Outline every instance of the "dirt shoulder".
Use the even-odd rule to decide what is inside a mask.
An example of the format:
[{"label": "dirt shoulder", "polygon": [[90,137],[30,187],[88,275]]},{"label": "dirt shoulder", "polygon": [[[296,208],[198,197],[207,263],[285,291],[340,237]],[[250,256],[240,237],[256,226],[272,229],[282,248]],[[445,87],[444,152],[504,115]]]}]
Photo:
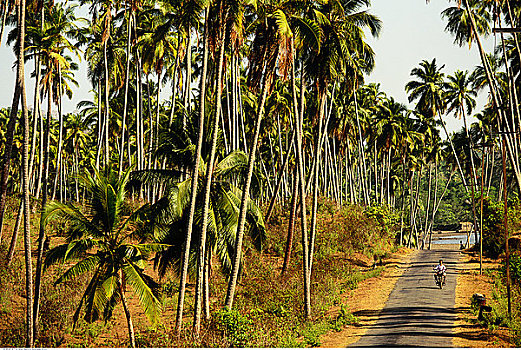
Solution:
[{"label": "dirt shoulder", "polygon": [[[455,309],[458,310],[458,318],[455,324],[453,342],[454,347],[488,348],[509,347],[514,347],[509,341],[509,333],[507,329],[503,328],[499,328],[493,331],[483,327],[477,322],[477,318],[470,308],[470,299],[474,293],[484,294],[488,300],[492,300],[492,295],[493,281],[491,277],[479,274],[479,255],[471,253],[464,253],[460,259],[456,291]],[[490,269],[496,269],[499,265],[498,261],[484,259],[483,264],[483,270]]]},{"label": "dirt shoulder", "polygon": [[[348,311],[358,317],[358,324],[345,326],[340,332],[335,331],[331,331],[325,334],[321,338],[321,347],[326,348],[340,348],[348,346],[358,341],[375,322],[378,317],[377,313],[368,315],[366,310],[382,310],[386,302],[398,279],[409,265],[410,261],[417,252],[406,248],[401,248],[398,252],[394,253],[390,258],[383,261],[386,268],[380,276],[367,279],[360,283],[357,289],[351,291],[342,296],[342,301],[347,307]],[[330,314],[338,314],[340,308],[336,307],[330,310]]]}]

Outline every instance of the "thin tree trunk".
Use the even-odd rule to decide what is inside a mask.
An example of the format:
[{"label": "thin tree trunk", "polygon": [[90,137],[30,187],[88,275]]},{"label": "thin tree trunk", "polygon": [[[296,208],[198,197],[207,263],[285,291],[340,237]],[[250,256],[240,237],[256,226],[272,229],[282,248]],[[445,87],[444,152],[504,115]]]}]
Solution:
[{"label": "thin tree trunk", "polygon": [[[2,241],[3,225],[7,193],[7,185],[10,169],[16,120],[18,116],[18,110],[21,92],[22,87],[20,83],[20,77],[17,76],[9,119],[6,130],[5,137],[5,147],[1,163],[0,194],[0,244]],[[20,69],[18,68],[17,74],[19,74]]]},{"label": "thin tree trunk", "polygon": [[[308,264],[309,268],[308,273],[311,276],[315,239],[316,235],[318,204],[318,187],[319,167],[321,164],[321,146],[320,141],[316,144],[314,159],[315,157],[315,171],[313,179],[314,180],[313,187],[312,209],[311,218],[310,239],[309,260]],[[323,124],[324,110],[326,101],[327,89],[321,98],[320,103],[318,126],[319,127],[317,140],[321,140],[322,135],[327,126]]]},{"label": "thin tree trunk", "polygon": [[52,104],[51,92],[50,87],[51,83],[49,80],[48,93],[48,99],[47,118],[43,138],[44,143],[43,166],[42,189],[42,202],[41,200],[39,231],[38,239],[37,262],[35,277],[34,300],[33,314],[34,318],[33,330],[34,334],[38,335],[38,323],[39,307],[43,261],[43,254],[45,238],[45,227],[42,219],[48,198],[48,191],[49,159],[50,137],[51,110]]},{"label": "thin tree trunk", "polygon": [[[200,81],[200,92],[198,138],[194,158],[194,166],[192,172],[190,206],[185,240],[183,244],[182,267],[180,277],[180,284],[178,302],[176,320],[176,333],[180,335],[182,325],[185,289],[186,289],[186,280],[188,273],[188,266],[190,250],[190,246],[193,226],[196,202],[200,162],[200,157],[202,148],[204,128],[205,110],[206,77],[207,73],[208,55],[208,29],[205,22],[204,37],[203,66]],[[208,7],[204,10],[207,16]]]},{"label": "thin tree trunk", "polygon": [[355,110],[356,119],[359,139],[359,151],[362,156],[362,167],[363,171],[361,173],[361,179],[360,179],[362,187],[362,191],[364,196],[364,203],[366,206],[370,205],[370,200],[368,191],[367,187],[366,176],[368,175],[366,165],[365,152],[363,146],[362,133],[358,113],[357,93],[356,88],[353,93],[354,94]]},{"label": "thin tree trunk", "polygon": [[[301,208],[300,212],[301,216],[302,243],[303,255],[303,274],[304,296],[304,310],[306,319],[310,319],[311,315],[311,302],[310,287],[309,262],[308,258],[309,252],[307,224],[306,195],[305,172],[303,141],[303,122],[305,97],[305,81],[301,78],[300,97],[300,113],[297,99],[296,84],[295,61],[295,57],[292,57],[291,66],[291,76],[293,104],[293,112],[295,120],[295,124],[297,129],[297,150],[299,185]],[[292,52],[294,52],[294,42],[292,38],[291,42]]]},{"label": "thin tree trunk", "polygon": [[[507,121],[505,116],[501,108],[502,104],[495,79],[493,75],[484,49],[481,42],[480,36],[477,30],[477,26],[475,20],[472,9],[469,5],[469,0],[463,0],[465,8],[467,9],[469,15],[471,27],[477,42],[481,60],[485,70],[486,76],[493,102],[497,112],[497,123],[499,128],[501,120]],[[519,170],[519,165],[513,154],[511,142],[509,138],[505,137],[508,153],[515,175],[518,191],[521,191],[521,174]]]},{"label": "thin tree trunk", "polygon": [[[293,189],[292,194],[291,209],[288,227],[287,239],[285,252],[284,261],[281,273],[281,277],[286,273],[290,262],[293,243],[295,226],[296,220],[296,216],[298,197],[298,187],[299,183],[297,173],[293,178]],[[294,172],[298,172],[298,169],[295,169]]]},{"label": "thin tree trunk", "polygon": [[293,131],[292,134],[291,138],[291,142],[289,146],[286,150],[286,155],[285,155],[283,163],[279,171],[279,174],[275,188],[273,196],[271,198],[267,213],[266,212],[265,220],[266,224],[269,220],[273,212],[276,196],[280,188],[285,169],[286,169],[290,155],[290,150],[294,143],[295,131]]},{"label": "thin tree trunk", "polygon": [[24,225],[24,246],[25,256],[26,300],[26,347],[34,347],[33,324],[33,297],[32,266],[30,224],[29,177],[28,179],[29,163],[29,155],[28,151],[29,143],[29,126],[28,109],[26,97],[24,60],[25,44],[25,0],[20,0],[18,4],[18,19],[17,23],[18,29],[18,38],[19,50],[18,55],[17,84],[21,89],[21,100],[23,120],[23,148],[22,152],[23,172],[23,181]]},{"label": "thin tree trunk", "polygon": [[[60,91],[58,91],[60,102],[58,105],[59,123],[59,132],[58,147],[57,154],[56,171],[52,193],[52,200],[56,199],[55,198],[57,187],[59,177],[61,173],[62,163],[62,157],[63,135],[63,115],[60,108],[61,100],[61,95]],[[58,81],[59,88],[58,90],[61,90],[61,74],[59,73]],[[60,186],[60,200],[62,200],[62,189]],[[58,72],[62,72],[59,66],[58,67]]]},{"label": "thin tree trunk", "polygon": [[12,261],[16,247],[17,243],[19,230],[22,219],[23,213],[23,201],[21,198],[19,205],[16,219],[15,226],[13,230],[12,238],[10,244],[7,256],[7,259],[6,266],[9,267]]},{"label": "thin tree trunk", "polygon": [[120,272],[120,281],[118,281],[120,291],[121,299],[125,314],[127,321],[127,325],[129,336],[130,348],[135,348],[136,347],[134,330],[133,325],[133,323],[129,308],[128,309],[127,301],[125,296],[125,292],[123,284],[123,275],[121,271]]},{"label": "thin tree trunk", "polygon": [[2,6],[1,11],[2,17],[0,31],[0,45],[1,47],[5,26],[6,20],[7,18],[9,1],[5,0],[7,1],[2,1]]},{"label": "thin tree trunk", "polygon": [[[109,125],[110,115],[109,92],[109,81],[108,66],[107,47],[107,43],[108,39],[104,41],[103,48],[104,72],[104,82],[105,88],[104,86],[105,108],[105,118],[104,122],[105,130],[105,141],[104,150],[105,160],[104,165],[108,168],[110,159],[109,148]],[[110,27],[110,23],[108,23],[108,28]],[[110,11],[110,8],[107,10]],[[108,32],[110,29],[107,29]]]},{"label": "thin tree trunk", "polygon": [[[201,304],[202,296],[204,292],[203,288],[204,268],[206,259],[206,241],[208,221],[210,206],[210,197],[213,174],[217,148],[217,141],[219,133],[219,123],[221,110],[220,105],[223,87],[222,82],[225,48],[225,39],[224,34],[226,31],[226,26],[225,24],[221,36],[220,51],[218,64],[217,83],[217,87],[216,110],[214,116],[211,148],[209,161],[206,167],[206,175],[204,191],[204,197],[200,241],[198,249],[198,261],[196,286],[194,308],[194,322],[193,327],[196,336],[199,338],[201,318]],[[205,46],[208,35],[208,30],[205,25]]]},{"label": "thin tree trunk", "polygon": [[209,283],[209,279],[211,271],[211,263],[212,253],[211,249],[207,249],[206,254],[206,259],[204,273],[204,316],[206,321],[209,321],[211,317],[210,310],[210,298]]},{"label": "thin tree trunk", "polygon": [[[131,9],[131,12],[128,17],[127,34],[127,47],[126,52],[127,56],[126,61],[125,86],[124,99],[123,111],[122,128],[121,133],[120,156],[119,163],[118,176],[120,176],[122,172],[123,168],[124,153],[125,147],[125,129],[130,130],[126,127],[126,123],[128,111],[128,92],[129,88],[130,68],[130,60],[131,50],[130,46],[131,38],[131,30],[133,14]],[[129,162],[131,156],[129,152],[128,157]],[[130,133],[129,136],[130,139]]]},{"label": "thin tree trunk", "polygon": [[461,165],[459,161],[459,158],[455,150],[452,140],[449,135],[444,122],[441,116],[441,114],[438,114],[441,124],[446,135],[450,145],[458,167],[464,187],[467,193],[469,192],[467,182],[466,184],[465,177]]},{"label": "thin tree trunk", "polygon": [[262,90],[254,130],[254,136],[252,141],[248,159],[248,170],[241,200],[236,237],[236,243],[232,268],[232,272],[229,280],[225,304],[225,306],[229,311],[232,308],[236,285],[237,283],[239,268],[241,260],[243,236],[246,218],[247,205],[250,199],[249,193],[253,171],[257,150],[261,124],[264,114],[264,108],[271,78],[271,72],[265,72],[264,81],[262,85]]}]

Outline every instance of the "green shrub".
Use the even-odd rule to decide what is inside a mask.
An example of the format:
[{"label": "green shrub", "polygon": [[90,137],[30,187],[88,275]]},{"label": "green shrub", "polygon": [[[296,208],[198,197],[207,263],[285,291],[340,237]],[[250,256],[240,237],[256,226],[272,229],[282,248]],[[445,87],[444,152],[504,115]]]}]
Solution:
[{"label": "green shrub", "polygon": [[342,305],[338,315],[337,316],[332,322],[332,329],[336,330],[337,332],[341,331],[344,326],[349,325],[357,325],[359,322],[358,318],[351,313],[347,310],[347,305]]},{"label": "green shrub", "polygon": [[483,250],[486,255],[496,259],[504,249],[504,237],[503,214],[501,203],[496,202],[489,198],[483,198]]},{"label": "green shrub", "polygon": [[[512,254],[510,257],[510,274],[512,282],[513,282],[519,285],[521,282],[521,255],[516,254]],[[506,261],[504,265],[504,269],[506,270]]]},{"label": "green shrub", "polygon": [[230,347],[243,347],[247,346],[251,338],[253,330],[252,329],[253,322],[245,316],[241,315],[239,311],[235,309],[229,310],[221,309],[223,310],[216,311],[213,315],[213,322],[218,331],[219,331],[226,337]]}]

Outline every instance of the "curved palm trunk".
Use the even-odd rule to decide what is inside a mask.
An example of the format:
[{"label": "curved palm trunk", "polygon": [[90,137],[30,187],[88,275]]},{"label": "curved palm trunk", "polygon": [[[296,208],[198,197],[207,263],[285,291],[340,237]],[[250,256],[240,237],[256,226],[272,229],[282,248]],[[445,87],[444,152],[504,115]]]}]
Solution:
[{"label": "curved palm trunk", "polygon": [[[180,334],[182,326],[183,311],[184,305],[184,298],[186,286],[186,280],[188,273],[188,267],[190,247],[195,210],[200,161],[203,139],[204,128],[205,106],[206,81],[208,58],[208,42],[206,25],[207,21],[205,21],[204,38],[203,67],[200,82],[200,96],[198,138],[195,153],[194,166],[192,172],[191,194],[190,199],[190,205],[187,228],[183,249],[183,253],[178,302],[176,318],[176,333]],[[209,9],[205,8],[205,13]]]},{"label": "curved palm trunk", "polygon": [[22,153],[23,163],[23,179],[24,227],[25,272],[27,301],[26,308],[26,347],[34,347],[33,326],[33,304],[32,259],[31,247],[30,224],[29,179],[28,180],[29,162],[29,154],[28,150],[29,144],[29,121],[25,87],[24,60],[23,56],[25,48],[24,40],[25,38],[25,0],[20,0],[18,4],[18,35],[19,51],[18,55],[17,84],[21,89],[21,100],[24,130],[23,133],[23,149]]},{"label": "curved palm trunk", "polygon": [[2,242],[3,224],[7,193],[7,184],[9,175],[12,153],[16,120],[18,116],[18,110],[21,92],[22,87],[19,82],[19,77],[17,77],[8,124],[7,125],[5,137],[6,138],[5,145],[5,149],[3,154],[1,166],[0,191],[0,243]]},{"label": "curved palm trunk", "polygon": [[129,336],[130,347],[133,348],[137,347],[136,346],[135,341],[135,336],[133,327],[133,323],[129,308],[128,309],[127,301],[125,296],[125,292],[122,281],[123,281],[123,274],[120,270],[120,274],[118,284],[119,289],[122,303],[127,321],[127,325]]},{"label": "curved palm trunk", "polygon": [[319,115],[318,126],[319,127],[317,140],[318,140],[317,144],[315,148],[315,154],[314,156],[316,165],[315,166],[313,180],[313,191],[311,220],[310,237],[310,246],[309,251],[308,262],[309,270],[308,268],[309,279],[311,278],[311,274],[313,259],[315,238],[316,234],[317,219],[318,203],[319,168],[321,165],[321,154],[322,146],[320,140],[322,139],[322,135],[325,134],[324,130],[326,127],[323,123],[324,112],[326,100],[327,90],[326,90],[320,99]]},{"label": "curved palm trunk", "polygon": [[[200,243],[198,249],[198,257],[196,289],[195,295],[194,320],[193,328],[196,336],[198,337],[200,332],[201,317],[202,309],[201,304],[203,291],[203,283],[205,263],[206,247],[206,241],[210,200],[211,187],[213,175],[213,170],[216,156],[218,133],[219,135],[219,123],[221,110],[220,105],[223,90],[222,81],[225,46],[225,40],[224,35],[221,35],[221,41],[218,65],[217,84],[216,110],[214,116],[213,125],[212,140],[210,152],[210,157],[207,165],[202,219]],[[208,34],[208,30],[205,26],[205,41]],[[224,26],[222,34],[226,32],[226,25]]]},{"label": "curved palm trunk", "polygon": [[[291,64],[291,79],[293,103],[293,112],[295,120],[295,125],[297,130],[296,145],[298,164],[299,189],[301,208],[300,212],[301,216],[302,243],[303,255],[303,262],[302,266],[303,270],[304,302],[304,310],[306,319],[309,319],[311,315],[310,282],[308,259],[309,250],[307,226],[306,195],[305,170],[303,144],[303,124],[305,85],[304,79],[301,79],[300,97],[300,113],[297,99],[296,84],[295,61],[295,57],[292,57]],[[294,42],[292,37],[291,42],[292,53],[294,51]]]},{"label": "curved palm trunk", "polygon": [[466,183],[464,174],[460,163],[459,158],[456,152],[452,141],[449,135],[444,122],[442,119],[441,114],[438,114],[439,118],[448,140],[455,158],[462,180],[465,189],[467,193],[469,192],[467,183]]},{"label": "curved palm trunk", "polygon": [[232,274],[229,280],[225,304],[225,306],[229,311],[232,307],[237,281],[242,252],[242,246],[246,217],[247,206],[250,199],[249,196],[251,182],[257,150],[261,124],[264,114],[264,110],[269,84],[270,86],[271,77],[268,72],[264,79],[261,95],[261,99],[259,105],[254,130],[255,130],[248,159],[248,171],[242,195],[236,237],[236,243],[233,264]]},{"label": "curved palm trunk", "polygon": [[475,242],[478,243],[477,222],[478,222],[477,218],[475,198],[475,186],[477,183],[475,162],[474,164],[473,149],[474,145],[469,133],[466,120],[466,114],[464,108],[462,108],[462,113],[464,122],[464,126],[467,138],[469,142],[469,152],[471,160],[471,194],[473,219],[475,234]]},{"label": "curved palm trunk", "polygon": [[[497,85],[495,79],[492,74],[490,66],[478,32],[476,22],[468,0],[463,0],[464,5],[468,12],[471,24],[471,27],[477,42],[481,60],[484,68],[492,97],[497,113],[497,123],[499,128],[502,119],[506,124],[506,118],[501,108],[500,109],[501,103],[500,97],[497,91]],[[509,158],[513,167],[515,175],[517,188],[521,192],[521,173],[519,170],[519,165],[515,157],[512,149],[512,145],[509,138],[504,135],[506,143]]]},{"label": "curved palm trunk", "polygon": [[276,200],[276,196],[279,191],[282,184],[283,176],[288,163],[289,158],[290,154],[290,150],[294,143],[295,131],[293,131],[291,137],[291,141],[286,151],[286,154],[284,158],[283,163],[281,167],[274,191],[273,192],[272,198],[270,199],[270,203],[265,218],[265,219],[266,224],[269,220],[273,212],[274,206]]}]

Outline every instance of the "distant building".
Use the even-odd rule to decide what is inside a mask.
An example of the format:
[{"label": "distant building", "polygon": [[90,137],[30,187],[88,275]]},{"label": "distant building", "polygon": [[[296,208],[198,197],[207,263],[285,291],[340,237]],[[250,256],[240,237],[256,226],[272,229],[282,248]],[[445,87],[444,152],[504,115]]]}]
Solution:
[{"label": "distant building", "polygon": [[460,222],[460,230],[458,231],[467,232],[471,231],[473,227],[473,223],[469,222]]}]

